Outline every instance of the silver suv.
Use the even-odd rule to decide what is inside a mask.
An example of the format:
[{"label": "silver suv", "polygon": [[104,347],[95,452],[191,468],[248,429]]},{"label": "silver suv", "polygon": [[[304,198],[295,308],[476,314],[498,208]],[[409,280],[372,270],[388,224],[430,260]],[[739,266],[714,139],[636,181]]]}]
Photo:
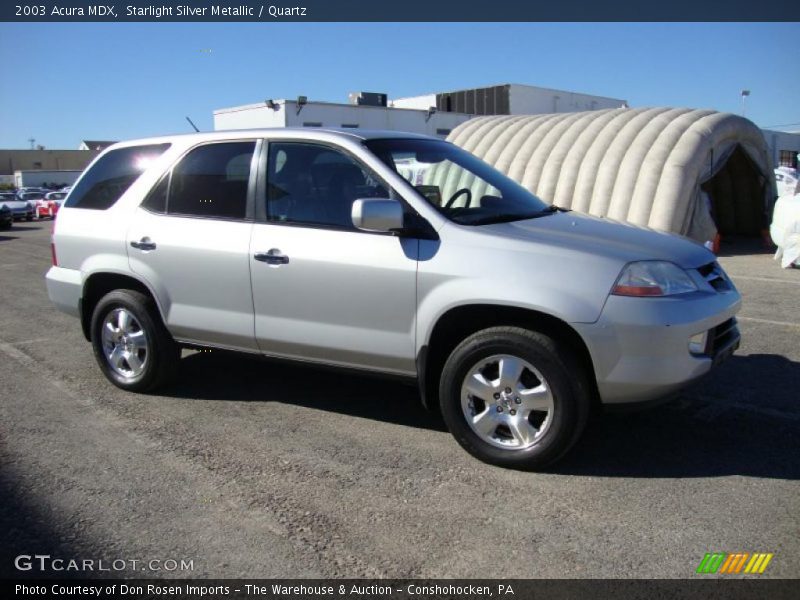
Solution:
[{"label": "silver suv", "polygon": [[323,129],[281,129],[207,133],[122,142],[104,151],[80,178],[58,214],[53,233],[53,265],[46,277],[49,296],[59,308],[79,318],[102,371],[117,387],[138,392],[157,389],[175,371],[182,347],[211,347],[397,376],[416,383],[425,406],[439,409],[450,431],[465,449],[485,462],[522,469],[540,469],[562,456],[580,437],[593,404],[618,405],[652,401],[669,395],[701,376],[739,347],[735,316],[741,296],[708,250],[684,238],[554,208],[467,152],[441,140],[409,134]]}]

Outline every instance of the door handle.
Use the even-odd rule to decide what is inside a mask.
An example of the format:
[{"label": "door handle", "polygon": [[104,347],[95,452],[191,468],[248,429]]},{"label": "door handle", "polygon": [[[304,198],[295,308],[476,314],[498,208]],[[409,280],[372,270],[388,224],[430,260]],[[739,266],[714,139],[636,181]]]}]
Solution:
[{"label": "door handle", "polygon": [[279,249],[274,248],[266,252],[258,252],[254,254],[255,260],[272,265],[280,265],[289,263],[289,257],[281,253]]},{"label": "door handle", "polygon": [[149,237],[144,237],[137,241],[131,241],[130,245],[135,248],[146,251],[151,250],[155,250],[157,246],[155,242],[151,241]]}]

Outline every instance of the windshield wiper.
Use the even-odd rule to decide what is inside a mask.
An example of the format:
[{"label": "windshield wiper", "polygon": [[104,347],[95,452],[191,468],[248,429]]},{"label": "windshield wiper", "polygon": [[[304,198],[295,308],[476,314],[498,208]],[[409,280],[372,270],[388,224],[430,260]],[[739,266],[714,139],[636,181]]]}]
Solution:
[{"label": "windshield wiper", "polygon": [[552,205],[541,210],[532,212],[509,213],[505,213],[494,215],[489,215],[471,220],[464,220],[459,222],[469,225],[480,225],[502,223],[517,221],[542,217],[552,214],[562,209]]}]

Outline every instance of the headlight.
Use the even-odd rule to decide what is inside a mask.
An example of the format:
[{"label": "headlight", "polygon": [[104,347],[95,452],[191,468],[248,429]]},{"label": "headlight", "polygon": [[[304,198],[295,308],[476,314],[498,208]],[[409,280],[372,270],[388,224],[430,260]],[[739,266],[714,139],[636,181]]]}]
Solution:
[{"label": "headlight", "polygon": [[665,261],[642,261],[627,264],[623,269],[612,290],[612,294],[624,296],[651,297],[659,297],[687,293],[697,291],[697,286],[685,271],[673,263]]}]

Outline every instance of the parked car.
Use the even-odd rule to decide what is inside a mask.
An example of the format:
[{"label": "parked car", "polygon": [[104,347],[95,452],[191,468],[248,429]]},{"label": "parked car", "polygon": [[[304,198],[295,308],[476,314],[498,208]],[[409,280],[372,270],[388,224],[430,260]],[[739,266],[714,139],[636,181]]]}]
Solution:
[{"label": "parked car", "polygon": [[0,196],[0,204],[7,206],[12,212],[13,220],[26,220],[31,221],[34,216],[34,207],[30,202],[23,200],[13,193],[2,193]]},{"label": "parked car", "polygon": [[58,191],[46,193],[40,206],[42,207],[42,212],[36,215],[40,217],[47,216],[51,218],[55,217],[68,194],[67,192]]},{"label": "parked car", "polygon": [[775,205],[770,230],[772,240],[778,248],[775,258],[781,261],[781,267],[786,268],[794,266],[800,267],[800,193],[792,195],[787,195],[779,197]]},{"label": "parked car", "polygon": [[[708,249],[685,238],[553,208],[468,152],[437,138],[392,132],[281,129],[205,133],[117,143],[98,156],[76,184],[53,226],[53,265],[45,276],[49,296],[58,308],[79,318],[102,372],[116,387],[137,392],[155,390],[174,373],[181,347],[216,347],[269,357],[387,375],[416,383],[426,406],[440,409],[449,430],[465,449],[485,462],[522,469],[540,469],[561,457],[581,435],[594,402],[613,407],[659,400],[689,385],[733,353],[741,340],[735,318],[742,302],[735,287]],[[395,167],[410,160],[416,165],[413,186]]]},{"label": "parked car", "polygon": [[17,189],[16,194],[18,198],[21,198],[23,194],[30,193],[39,193],[43,194],[50,191],[40,187],[24,187]]},{"label": "parked car", "polygon": [[797,177],[797,173],[795,169],[788,167],[779,167],[774,170],[775,178],[779,197],[788,196],[792,196],[800,192],[800,182]]},{"label": "parked car", "polygon": [[13,221],[13,217],[12,212],[10,208],[4,204],[0,204],[0,229],[8,229],[12,227]]},{"label": "parked car", "polygon": [[39,218],[48,217],[52,216],[50,204],[45,199],[45,193],[39,192],[26,192],[18,195],[18,197],[21,201],[28,202],[33,208],[34,217],[38,219]]}]

